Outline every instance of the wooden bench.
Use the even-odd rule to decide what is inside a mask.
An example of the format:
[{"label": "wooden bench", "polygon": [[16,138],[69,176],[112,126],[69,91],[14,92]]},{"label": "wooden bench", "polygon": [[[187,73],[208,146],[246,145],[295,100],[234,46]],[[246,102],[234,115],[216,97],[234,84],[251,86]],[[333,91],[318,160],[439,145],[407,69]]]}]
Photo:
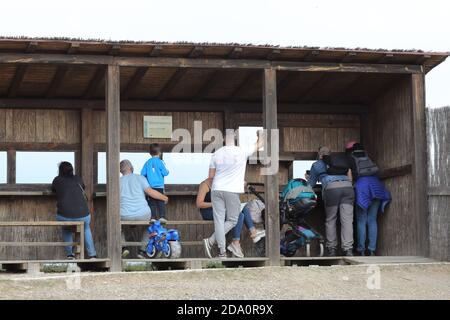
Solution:
[{"label": "wooden bench", "polygon": [[[169,220],[167,224],[168,226],[189,225],[213,225],[215,222],[208,220],[202,220],[180,221],[171,221]],[[121,226],[149,226],[149,221],[121,221]],[[141,246],[146,244],[146,242],[123,242],[120,244],[124,247]],[[181,241],[182,246],[189,246],[202,245],[202,241]]]},{"label": "wooden bench", "polygon": [[204,269],[208,268],[208,265],[213,264],[220,265],[226,268],[255,267],[265,267],[270,259],[263,257],[247,257],[243,258],[212,259],[204,258],[190,258],[164,259],[122,259],[123,267],[130,263],[151,263],[155,270],[171,270],[194,269]]},{"label": "wooden bench", "polygon": [[71,265],[76,264],[80,269],[80,271],[107,271],[110,267],[110,259],[100,259],[87,259],[65,260],[12,260],[0,261],[0,268],[8,272],[17,272],[38,273],[44,266],[67,265]]},{"label": "wooden bench", "polygon": [[8,222],[2,221],[0,223],[0,227],[52,227],[56,226],[60,227],[64,226],[71,227],[74,233],[75,233],[74,242],[30,242],[26,241],[18,242],[0,242],[0,246],[7,246],[26,247],[35,246],[48,247],[75,246],[74,252],[77,259],[84,259],[84,221],[12,221]]}]

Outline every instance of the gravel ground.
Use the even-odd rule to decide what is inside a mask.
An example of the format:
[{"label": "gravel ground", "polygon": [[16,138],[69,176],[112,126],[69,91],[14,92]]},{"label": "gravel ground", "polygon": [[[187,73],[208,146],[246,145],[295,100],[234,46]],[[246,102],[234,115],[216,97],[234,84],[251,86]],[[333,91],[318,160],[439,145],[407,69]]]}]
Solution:
[{"label": "gravel ground", "polygon": [[[386,265],[376,266],[380,273],[380,289],[371,289],[367,287],[369,277],[374,275],[374,267],[368,270],[367,266],[296,267],[232,269],[210,269],[194,271],[130,272],[124,273],[83,273],[77,277],[69,277],[64,274],[42,274],[34,276],[23,274],[0,274],[0,299],[443,299],[450,300],[450,263],[436,264]],[[376,287],[377,281],[371,278],[368,283]]]}]

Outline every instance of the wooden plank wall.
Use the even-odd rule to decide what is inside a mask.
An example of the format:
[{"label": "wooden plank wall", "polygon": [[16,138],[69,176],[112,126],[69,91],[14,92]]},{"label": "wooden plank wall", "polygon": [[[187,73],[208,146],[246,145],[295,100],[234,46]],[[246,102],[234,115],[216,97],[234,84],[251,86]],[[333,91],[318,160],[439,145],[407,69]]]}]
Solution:
[{"label": "wooden plank wall", "polygon": [[[22,109],[0,109],[0,143],[4,146],[13,146],[23,150],[28,148],[45,150],[59,143],[76,148],[80,141],[80,112],[76,110],[44,110]],[[0,221],[55,220],[56,205],[54,196],[1,196],[0,201]],[[0,231],[0,241],[62,241],[61,229],[53,227],[22,227],[16,228],[2,227]],[[64,252],[62,247],[55,248],[31,247],[27,248],[19,247],[0,247],[0,259],[42,259],[64,257]],[[8,149],[3,147],[3,151]]]},{"label": "wooden plank wall", "polygon": [[428,166],[429,170],[428,179],[429,193],[428,197],[429,215],[430,256],[436,259],[446,261],[450,261],[450,166],[450,106],[445,108],[431,109],[427,109],[427,127],[428,149]]},{"label": "wooden plank wall", "polygon": [[[413,160],[412,126],[411,83],[407,77],[395,83],[378,98],[371,106],[368,116],[364,118],[362,127],[363,131],[364,143],[370,155],[377,164],[381,170],[385,170],[412,164]],[[414,210],[413,193],[413,175],[410,173],[405,175],[388,178],[383,181],[391,194],[392,200],[385,212],[378,216],[378,255],[424,255],[423,240],[421,236],[424,227],[421,219]]]},{"label": "wooden plank wall", "polygon": [[[320,146],[328,146],[334,151],[343,151],[346,143],[350,140],[358,140],[360,136],[360,118],[358,115],[338,114],[305,114],[283,113],[279,115],[278,120],[282,142],[280,147],[280,151],[289,152],[316,152]],[[243,125],[262,126],[262,115],[255,113],[239,113],[237,121],[239,125]]]},{"label": "wooden plank wall", "polygon": [[76,110],[44,110],[22,109],[0,109],[0,143],[54,143],[75,144],[80,143],[80,111]]},{"label": "wooden plank wall", "polygon": [[[193,140],[194,136],[194,121],[202,121],[203,134],[208,128],[223,128],[223,120],[222,113],[218,112],[154,112],[132,111],[121,111],[121,143],[125,144],[129,143],[134,144],[147,144],[155,142],[160,143],[170,143],[175,144],[178,142],[171,142],[170,139],[149,139],[143,137],[143,115],[153,115],[172,116],[173,123],[172,128],[174,130],[178,128],[185,128],[189,130]],[[93,113],[94,133],[94,143],[105,143],[106,133],[105,111],[94,111]]]},{"label": "wooden plank wall", "polygon": [[[0,143],[9,144],[21,143],[24,148],[38,145],[43,148],[61,144],[80,150],[81,140],[80,110],[54,110],[0,109]],[[279,122],[283,128],[281,134],[285,141],[281,151],[298,152],[314,152],[319,145],[327,144],[335,151],[341,150],[348,139],[359,139],[359,115],[343,115],[279,114]],[[143,115],[173,115],[173,128],[188,128],[193,135],[194,120],[203,120],[203,132],[210,128],[223,128],[223,112],[195,112],[191,113],[167,112],[122,111],[121,116],[121,143],[126,144],[147,144],[151,142],[162,142],[167,143],[169,139],[144,139],[142,133]],[[52,220],[55,216],[55,198],[51,196],[20,196],[4,197],[0,198],[0,220]],[[64,256],[63,248],[4,248],[0,249],[0,259],[45,259],[60,258]],[[21,228],[14,232],[1,232],[0,237],[1,241],[20,240],[30,240],[42,241],[61,240],[61,231],[56,228]],[[173,220],[197,220],[202,218],[195,206],[195,196],[172,196],[168,206],[168,217]],[[95,223],[93,232],[99,257],[106,257],[106,215],[105,198],[97,198],[94,202]],[[179,230],[184,241],[198,241],[212,233],[212,226],[180,226]],[[106,125],[104,111],[93,111],[93,134],[95,144],[105,144]],[[263,116],[257,113],[250,114],[236,114],[240,125],[261,125]],[[258,165],[249,165],[246,180],[250,182],[263,182]],[[281,186],[289,179],[289,162],[281,162],[279,178]],[[254,255],[252,244],[244,227],[242,237],[244,250],[247,256]],[[318,208],[314,214],[313,226],[322,231],[324,219],[323,210]],[[184,257],[204,256],[201,247],[188,246],[184,248]],[[243,195],[242,200],[246,200],[252,196]],[[138,233],[134,231],[132,236],[136,237]]]}]

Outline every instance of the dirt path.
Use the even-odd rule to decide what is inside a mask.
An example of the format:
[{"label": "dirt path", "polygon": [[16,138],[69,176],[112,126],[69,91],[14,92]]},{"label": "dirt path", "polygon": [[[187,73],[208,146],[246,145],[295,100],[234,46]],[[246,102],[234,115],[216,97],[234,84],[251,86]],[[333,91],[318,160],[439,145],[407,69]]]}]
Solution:
[{"label": "dirt path", "polygon": [[[111,274],[107,273],[84,273],[79,277],[68,277],[64,274],[43,274],[32,278],[28,275],[0,274],[0,299],[450,299],[450,264],[385,265],[370,269],[366,266],[296,267],[233,269],[218,269],[194,271],[136,272]],[[380,282],[376,281],[378,270],[380,275]],[[368,289],[367,282],[373,289]],[[380,288],[376,289],[379,283]]]}]

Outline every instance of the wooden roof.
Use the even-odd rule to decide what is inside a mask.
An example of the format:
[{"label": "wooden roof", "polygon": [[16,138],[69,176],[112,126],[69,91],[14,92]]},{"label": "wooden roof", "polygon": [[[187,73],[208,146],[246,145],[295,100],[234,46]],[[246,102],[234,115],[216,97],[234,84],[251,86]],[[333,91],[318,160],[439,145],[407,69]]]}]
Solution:
[{"label": "wooden roof", "polygon": [[[168,43],[146,42],[112,42],[93,40],[63,39],[38,39],[20,38],[16,39],[0,38],[0,53],[21,53],[132,57],[188,58],[258,60],[331,63],[387,64],[421,65],[426,73],[446,59],[449,53],[442,53],[415,51],[298,47],[282,47],[230,44]],[[126,100],[165,100],[261,101],[261,74],[258,70],[244,69],[181,68],[167,67],[121,67],[121,97]],[[92,64],[74,65],[65,65],[41,63],[24,65],[19,63],[0,63],[0,98],[55,98],[100,99],[104,97],[104,67]],[[391,83],[403,76],[398,74],[341,72],[300,72],[278,71],[278,97],[280,101],[292,102],[363,103],[370,101]]]}]

